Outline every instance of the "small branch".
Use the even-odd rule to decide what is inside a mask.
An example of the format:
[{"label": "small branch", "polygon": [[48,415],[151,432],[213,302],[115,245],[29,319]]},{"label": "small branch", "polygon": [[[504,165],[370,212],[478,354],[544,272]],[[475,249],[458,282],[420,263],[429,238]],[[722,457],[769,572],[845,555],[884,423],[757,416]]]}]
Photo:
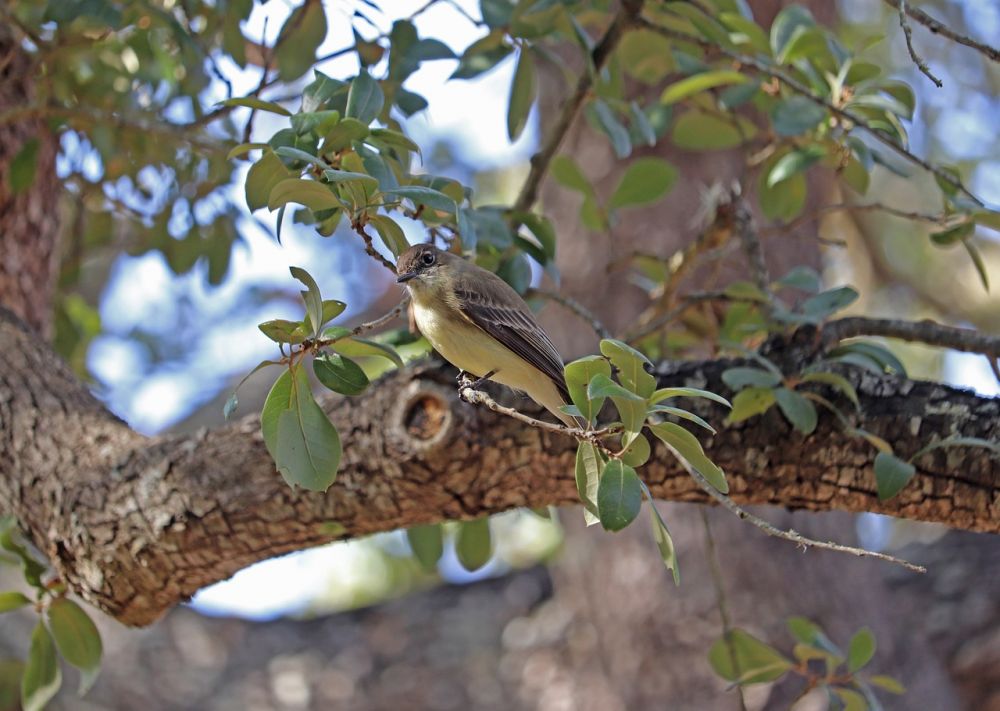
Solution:
[{"label": "small branch", "polygon": [[823,107],[839,118],[849,122],[859,128],[906,160],[922,168],[969,197],[978,205],[982,205],[982,201],[971,192],[960,180],[941,168],[915,155],[882,132],[877,130],[860,117],[813,93],[808,87],[780,69],[772,66],[756,58],[713,43],[696,36],[659,25],[644,18],[636,18],[637,25],[670,39],[692,43],[717,52],[733,60],[762,74],[775,78],[794,92]]},{"label": "small branch", "polygon": [[888,337],[966,352],[981,354],[987,358],[994,373],[1000,382],[1000,336],[983,333],[973,329],[953,327],[927,320],[909,321],[860,317],[848,317],[829,322],[822,327],[820,337],[824,349],[830,348],[843,339],[861,336],[875,336]]},{"label": "small branch", "polygon": [[907,4],[907,0],[898,0],[898,10],[899,22],[904,34],[907,48],[911,59],[921,72],[926,76],[940,89],[943,85],[942,81],[932,74],[927,64],[917,53],[912,43],[912,30],[906,18]]},{"label": "small branch", "polygon": [[883,212],[892,216],[917,222],[921,222],[944,228],[954,226],[959,222],[966,219],[966,216],[956,213],[950,215],[942,213],[927,213],[904,210],[880,203],[853,204],[845,202],[821,206],[812,211],[797,218],[786,224],[761,231],[765,235],[786,233],[794,230],[805,224],[818,220],[825,213],[837,211],[843,211],[855,213],[864,212]]},{"label": "small branch", "polygon": [[528,296],[538,296],[550,300],[563,306],[586,322],[601,339],[608,339],[613,338],[611,333],[593,313],[573,298],[558,293],[543,289],[534,288],[529,290]]},{"label": "small branch", "polygon": [[914,572],[925,573],[926,568],[890,555],[828,541],[824,542],[808,538],[794,531],[780,529],[763,519],[743,509],[730,498],[716,489],[671,446],[666,445],[680,463],[705,492],[721,505],[741,519],[750,523],[768,535],[790,541],[803,548],[814,548],[845,553],[860,557],[870,557],[899,565]]},{"label": "small branch", "polygon": [[604,35],[592,51],[591,58],[594,68],[593,73],[585,70],[581,73],[574,92],[567,100],[540,149],[531,159],[529,173],[511,210],[518,212],[530,210],[536,201],[540,187],[550,165],[575,118],[585,102],[591,90],[594,78],[603,68],[629,28],[636,20],[641,9],[641,3],[634,0],[624,0],[620,9]]},{"label": "small branch", "polygon": [[984,43],[979,42],[956,32],[919,9],[911,7],[905,0],[883,0],[889,5],[898,10],[905,6],[905,12],[909,17],[925,27],[931,32],[978,51],[992,61],[1000,63],[1000,50]]},{"label": "small branch", "polygon": [[352,226],[356,233],[361,236],[364,241],[365,247],[365,252],[385,267],[395,276],[396,272],[396,266],[379,252],[374,246],[372,238],[364,229],[364,225],[354,222]]},{"label": "small branch", "polygon": [[321,339],[315,342],[314,346],[321,347],[325,347],[345,338],[358,336],[365,332],[375,330],[390,322],[401,315],[409,305],[410,301],[410,297],[407,293],[400,302],[391,310],[385,314],[371,321],[360,324],[344,335],[329,339]]},{"label": "small branch", "polygon": [[732,220],[736,231],[738,235],[754,278],[754,282],[761,292],[773,300],[773,296],[770,286],[770,277],[760,240],[754,228],[752,214],[742,198],[736,196],[729,205],[719,206],[732,212]]}]

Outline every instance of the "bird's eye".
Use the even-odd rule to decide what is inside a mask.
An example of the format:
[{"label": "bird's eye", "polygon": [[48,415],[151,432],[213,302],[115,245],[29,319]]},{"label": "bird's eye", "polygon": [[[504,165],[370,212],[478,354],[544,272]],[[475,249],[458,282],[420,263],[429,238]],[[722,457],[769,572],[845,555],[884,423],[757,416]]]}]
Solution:
[{"label": "bird's eye", "polygon": [[427,252],[422,254],[420,259],[421,263],[425,266],[430,266],[434,264],[436,260],[436,256],[431,252]]}]

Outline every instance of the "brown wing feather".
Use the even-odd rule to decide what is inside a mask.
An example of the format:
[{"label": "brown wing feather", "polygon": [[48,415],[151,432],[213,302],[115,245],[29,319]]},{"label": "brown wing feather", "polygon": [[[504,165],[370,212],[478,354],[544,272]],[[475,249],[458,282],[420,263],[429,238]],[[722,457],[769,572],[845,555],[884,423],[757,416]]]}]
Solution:
[{"label": "brown wing feather", "polygon": [[455,293],[460,311],[474,324],[492,336],[503,345],[535,367],[554,382],[568,404],[570,400],[565,382],[561,356],[547,335],[537,322],[526,303],[505,281],[486,270],[477,270],[473,273],[462,274],[455,284]]}]

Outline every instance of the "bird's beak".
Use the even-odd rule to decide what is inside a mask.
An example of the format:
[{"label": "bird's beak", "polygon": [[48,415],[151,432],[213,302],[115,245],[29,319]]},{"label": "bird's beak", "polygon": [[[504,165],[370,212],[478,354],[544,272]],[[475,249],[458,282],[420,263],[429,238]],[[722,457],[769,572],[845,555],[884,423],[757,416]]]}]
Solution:
[{"label": "bird's beak", "polygon": [[397,283],[404,283],[418,276],[416,272],[411,271],[401,274],[397,278]]}]

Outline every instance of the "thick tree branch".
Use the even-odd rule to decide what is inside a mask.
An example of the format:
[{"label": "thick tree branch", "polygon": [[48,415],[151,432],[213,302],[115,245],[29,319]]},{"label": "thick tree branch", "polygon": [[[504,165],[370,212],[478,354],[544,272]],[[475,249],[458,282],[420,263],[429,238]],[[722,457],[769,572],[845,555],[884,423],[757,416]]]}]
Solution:
[{"label": "thick tree branch", "polygon": [[[263,558],[329,541],[440,520],[473,518],[515,507],[576,503],[573,440],[458,401],[451,370],[436,366],[413,367],[384,378],[363,397],[322,399],[345,444],[339,479],[325,495],[291,490],[276,472],[262,441],[257,416],[191,436],[141,437],[106,411],[56,358],[8,313],[0,310],[0,343],[6,356],[0,363],[0,503],[17,516],[74,591],[126,624],[148,624],[199,589]],[[727,471],[733,500],[816,510],[873,511],[982,531],[1000,532],[1000,467],[988,451],[972,448],[940,450],[920,459],[919,473],[898,497],[879,502],[871,470],[874,451],[860,440],[843,434],[831,418],[824,418],[814,435],[802,439],[775,411],[722,430],[705,443],[707,453]],[[1000,401],[940,385],[845,371],[860,393],[865,429],[891,442],[902,457],[953,433],[1000,440]],[[703,503],[710,497],[661,447],[641,471],[653,494],[658,498]],[[726,392],[719,377],[730,361],[661,365],[657,375],[662,384],[689,384]],[[696,403],[696,410],[717,425],[724,419],[722,409]],[[531,414],[538,412],[519,400],[518,407]]]}]

